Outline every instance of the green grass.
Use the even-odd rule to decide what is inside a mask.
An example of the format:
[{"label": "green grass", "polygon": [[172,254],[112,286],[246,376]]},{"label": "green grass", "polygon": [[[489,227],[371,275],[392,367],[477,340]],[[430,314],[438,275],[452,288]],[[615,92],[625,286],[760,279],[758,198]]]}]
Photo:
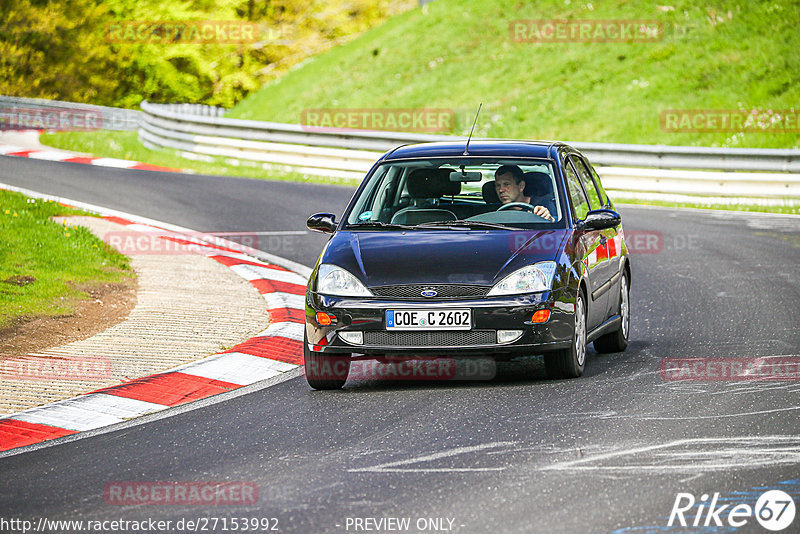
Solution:
[{"label": "green grass", "polygon": [[84,227],[58,224],[48,218],[57,215],[90,215],[82,211],[64,207],[54,202],[30,198],[15,192],[0,189],[0,327],[9,326],[19,319],[36,317],[70,315],[78,301],[90,297],[79,287],[87,287],[97,283],[118,282],[133,276],[128,258],[114,251]]},{"label": "green grass", "polygon": [[[330,108],[442,108],[456,110],[458,135],[468,131],[479,102],[485,104],[476,131],[479,136],[510,138],[701,146],[788,148],[800,146],[799,133],[672,133],[661,130],[660,113],[670,109],[800,109],[800,10],[794,0],[743,2],[730,0],[650,2],[615,0],[592,2],[547,0],[531,3],[514,0],[439,0],[395,17],[350,42],[311,59],[245,99],[229,113],[229,117],[298,123],[303,109]],[[513,43],[508,23],[521,19],[642,19],[662,21],[666,32],[659,42],[580,43]],[[660,11],[659,4],[675,7],[672,11]]]},{"label": "green grass", "polygon": [[239,165],[228,164],[221,158],[214,158],[211,162],[193,160],[182,157],[176,150],[168,149],[151,150],[140,143],[136,132],[100,131],[92,132],[73,132],[45,133],[40,138],[41,143],[60,149],[91,154],[97,157],[106,157],[130,160],[168,167],[187,170],[201,174],[290,181],[309,182],[354,186],[358,183],[352,180],[322,177],[272,169],[266,170],[257,162],[243,162]]},{"label": "green grass", "polygon": [[800,206],[762,206],[747,204],[718,204],[707,202],[700,200],[696,202],[670,202],[658,200],[628,199],[621,197],[617,199],[615,195],[609,194],[615,205],[623,205],[627,204],[638,205],[645,205],[669,207],[689,208],[734,211],[755,212],[785,214],[800,214]]}]

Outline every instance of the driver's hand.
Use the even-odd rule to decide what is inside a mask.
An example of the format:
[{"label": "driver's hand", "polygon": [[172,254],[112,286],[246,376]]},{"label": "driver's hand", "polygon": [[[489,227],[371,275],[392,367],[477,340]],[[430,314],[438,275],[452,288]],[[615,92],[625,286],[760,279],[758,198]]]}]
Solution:
[{"label": "driver's hand", "polygon": [[547,208],[543,206],[535,206],[533,212],[534,214],[542,217],[550,221],[554,221],[554,217],[552,216]]}]

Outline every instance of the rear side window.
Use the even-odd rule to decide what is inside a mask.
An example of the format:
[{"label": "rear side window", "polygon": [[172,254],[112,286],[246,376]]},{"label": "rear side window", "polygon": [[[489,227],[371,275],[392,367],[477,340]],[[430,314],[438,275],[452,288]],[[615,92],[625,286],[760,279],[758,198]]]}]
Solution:
[{"label": "rear side window", "polygon": [[591,209],[597,209],[603,206],[604,203],[599,195],[592,176],[582,159],[573,156],[570,159],[576,168],[581,181],[589,198]]},{"label": "rear side window", "polygon": [[567,182],[571,199],[574,212],[576,218],[581,220],[585,219],[589,209],[589,204],[577,175],[569,162],[565,162],[564,167]]}]

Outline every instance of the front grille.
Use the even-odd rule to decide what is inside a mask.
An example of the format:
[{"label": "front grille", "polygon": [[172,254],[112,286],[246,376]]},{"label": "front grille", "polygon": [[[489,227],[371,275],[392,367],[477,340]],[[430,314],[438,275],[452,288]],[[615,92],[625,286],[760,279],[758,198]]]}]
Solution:
[{"label": "front grille", "polygon": [[[491,287],[474,285],[446,284],[414,284],[412,285],[396,285],[373,287],[369,289],[377,296],[413,300],[425,300],[451,298],[459,298],[482,297],[486,295]],[[434,290],[438,294],[434,297],[425,297],[420,294],[424,290]]]},{"label": "front grille", "polygon": [[398,347],[460,347],[496,344],[496,330],[472,330],[470,331],[405,331],[401,332],[369,331],[364,332],[364,345],[372,345]]}]

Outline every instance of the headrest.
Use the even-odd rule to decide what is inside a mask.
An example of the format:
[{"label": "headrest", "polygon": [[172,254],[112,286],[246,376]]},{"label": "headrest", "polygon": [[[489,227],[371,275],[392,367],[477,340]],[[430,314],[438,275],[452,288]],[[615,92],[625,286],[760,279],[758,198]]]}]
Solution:
[{"label": "headrest", "polygon": [[528,197],[534,197],[549,196],[553,194],[552,182],[550,176],[546,173],[538,171],[530,171],[524,173],[525,187],[523,194]]},{"label": "headrest", "polygon": [[449,178],[450,174],[453,170],[449,168],[423,168],[413,170],[408,178],[408,190],[410,195],[414,198],[437,198],[443,196],[451,196],[458,195],[461,190],[461,182],[451,182]]},{"label": "headrest", "polygon": [[491,180],[483,184],[482,189],[482,196],[484,201],[488,204],[500,204],[501,202],[497,194],[495,186],[495,181]]}]

